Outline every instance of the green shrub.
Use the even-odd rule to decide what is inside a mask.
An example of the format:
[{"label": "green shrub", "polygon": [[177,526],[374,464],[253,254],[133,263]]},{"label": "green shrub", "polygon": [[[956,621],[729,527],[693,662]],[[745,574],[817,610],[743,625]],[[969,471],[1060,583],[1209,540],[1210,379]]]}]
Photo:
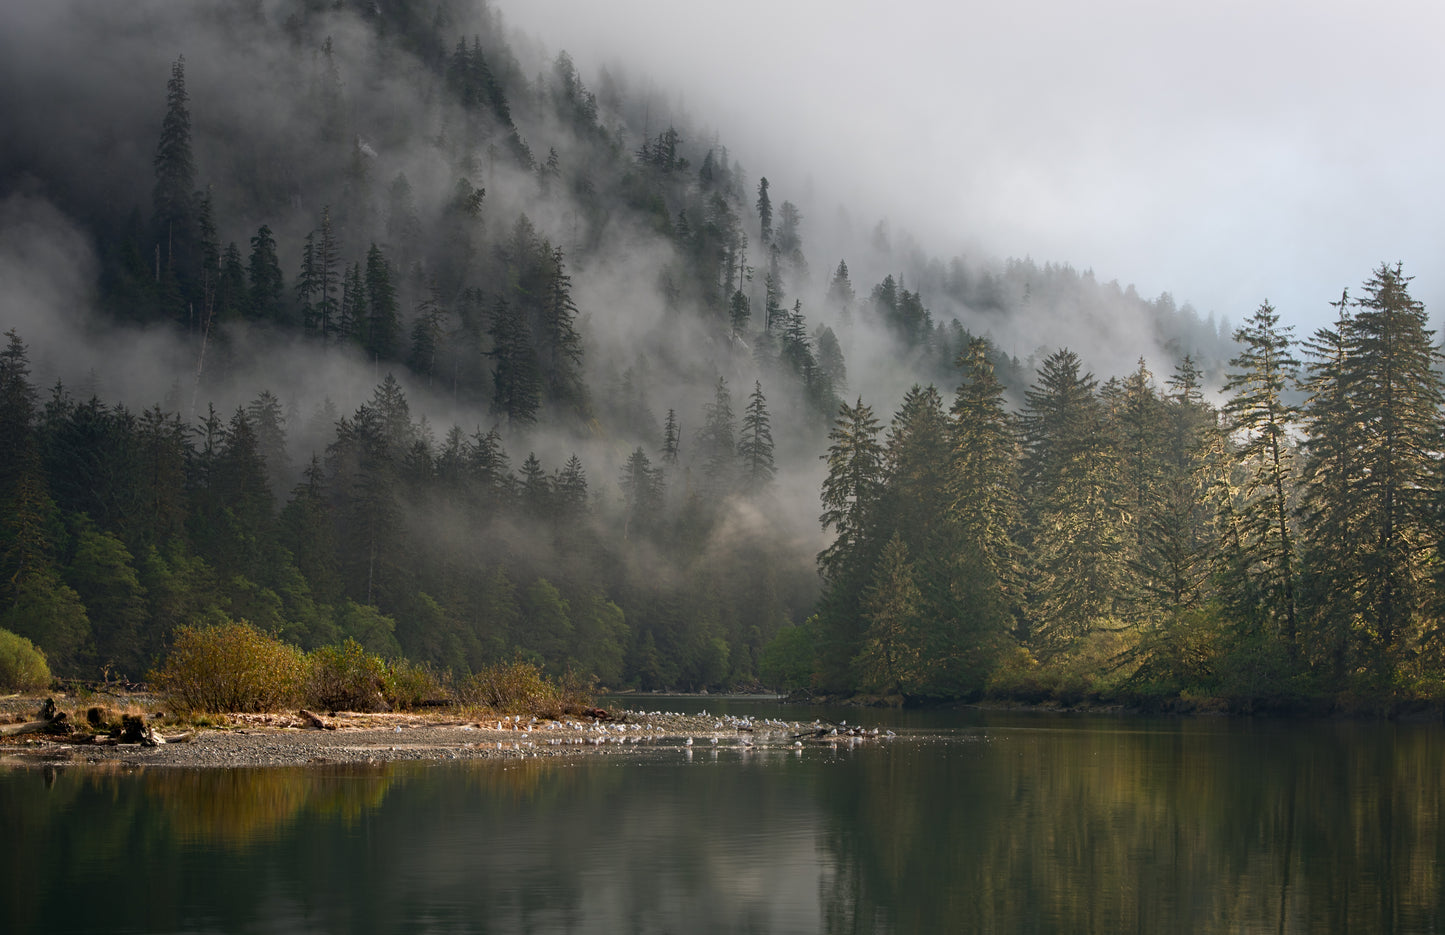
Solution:
[{"label": "green shrub", "polygon": [[310,655],[310,673],[305,694],[308,704],[328,710],[373,711],[387,707],[383,694],[388,667],[380,657],[370,653],[358,642],[348,638],[342,645],[317,648]]},{"label": "green shrub", "polygon": [[34,691],[44,689],[50,685],[51,675],[44,653],[29,640],[7,630],[0,629],[0,691]]},{"label": "green shrub", "polygon": [[420,707],[424,702],[444,698],[448,693],[443,680],[429,665],[413,663],[404,659],[396,659],[388,665],[384,674],[382,692],[385,699],[393,708],[406,710]]},{"label": "green shrub", "polygon": [[548,679],[535,664],[519,660],[488,667],[475,674],[459,687],[458,694],[462,704],[496,711],[554,718],[570,713],[578,713],[592,703],[586,686],[570,675],[559,682]]},{"label": "green shrub", "polygon": [[245,622],[230,622],[202,627],[181,627],[176,630],[173,645],[162,667],[150,675],[150,681],[172,708],[182,713],[207,712],[252,712],[276,710],[296,704],[306,671],[304,653]]}]

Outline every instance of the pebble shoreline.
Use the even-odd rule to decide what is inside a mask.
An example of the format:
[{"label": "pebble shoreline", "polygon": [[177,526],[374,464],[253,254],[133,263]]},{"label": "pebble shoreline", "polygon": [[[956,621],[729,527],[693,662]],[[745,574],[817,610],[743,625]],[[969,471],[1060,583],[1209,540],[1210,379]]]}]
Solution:
[{"label": "pebble shoreline", "polygon": [[682,750],[796,748],[805,743],[859,743],[878,734],[844,726],[832,735],[833,724],[657,712],[616,711],[612,720],[568,718],[552,721],[505,717],[442,721],[406,715],[337,715],[335,731],[301,726],[301,719],[284,715],[233,715],[234,727],[196,731],[184,741],[148,747],[137,744],[102,744],[32,735],[0,745],[0,765],[47,764],[75,765],[117,763],[133,767],[252,768],[418,761],[481,760],[571,756],[673,748]]}]

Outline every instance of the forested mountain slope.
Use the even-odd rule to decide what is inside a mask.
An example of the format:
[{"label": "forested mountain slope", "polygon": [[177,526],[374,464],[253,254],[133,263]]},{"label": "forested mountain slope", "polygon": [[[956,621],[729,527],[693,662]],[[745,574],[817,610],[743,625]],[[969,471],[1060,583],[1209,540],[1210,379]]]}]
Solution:
[{"label": "forested mountain slope", "polygon": [[[1248,526],[1218,483],[1248,469],[1213,408],[1234,354],[1225,324],[1061,264],[936,256],[884,223],[834,223],[847,207],[782,191],[646,79],[611,71],[582,76],[567,55],[508,34],[501,14],[483,3],[240,1],[203,5],[59,3],[14,14],[0,46],[0,102],[10,131],[0,148],[0,324],[12,331],[3,360],[3,627],[36,639],[61,673],[145,673],[178,622],[241,617],[308,647],[347,639],[463,672],[520,650],[555,670],[577,667],[612,685],[693,688],[789,681],[919,695],[971,694],[1024,652],[1030,665],[1122,633],[1110,654],[1152,659],[1145,643],[1172,621],[1260,602],[1219,585],[1217,557],[1237,545],[1241,578],[1262,589]],[[871,428],[872,407],[901,407],[886,438]],[[942,668],[899,667],[892,645]]]}]

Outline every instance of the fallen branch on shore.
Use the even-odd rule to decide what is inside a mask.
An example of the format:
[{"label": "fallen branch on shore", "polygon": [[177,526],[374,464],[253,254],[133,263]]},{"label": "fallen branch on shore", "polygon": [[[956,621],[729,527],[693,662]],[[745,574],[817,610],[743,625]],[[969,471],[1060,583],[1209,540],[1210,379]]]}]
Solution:
[{"label": "fallen branch on shore", "polygon": [[336,730],[336,725],[317,714],[305,709],[301,709],[298,716],[312,728],[326,730]]}]

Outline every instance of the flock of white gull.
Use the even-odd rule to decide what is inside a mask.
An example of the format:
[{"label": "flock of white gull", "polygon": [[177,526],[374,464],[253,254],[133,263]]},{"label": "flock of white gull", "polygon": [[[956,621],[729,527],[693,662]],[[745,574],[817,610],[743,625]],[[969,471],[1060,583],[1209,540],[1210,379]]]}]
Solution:
[{"label": "flock of white gull", "polygon": [[[706,722],[711,716],[705,711],[695,717],[660,711],[642,712],[623,711],[612,721],[541,720],[535,717],[511,716],[496,721],[496,730],[517,732],[527,736],[526,742],[510,744],[514,747],[583,745],[588,746],[679,743],[688,753],[702,739],[712,748],[729,747],[746,752],[758,745],[804,747],[804,741],[856,744],[870,739],[896,736],[894,732],[848,725],[846,719],[836,724],[815,719],[811,724],[774,719],[723,715],[713,718],[710,731]],[[566,736],[547,736],[562,731]],[[506,746],[498,741],[498,750]]]}]

